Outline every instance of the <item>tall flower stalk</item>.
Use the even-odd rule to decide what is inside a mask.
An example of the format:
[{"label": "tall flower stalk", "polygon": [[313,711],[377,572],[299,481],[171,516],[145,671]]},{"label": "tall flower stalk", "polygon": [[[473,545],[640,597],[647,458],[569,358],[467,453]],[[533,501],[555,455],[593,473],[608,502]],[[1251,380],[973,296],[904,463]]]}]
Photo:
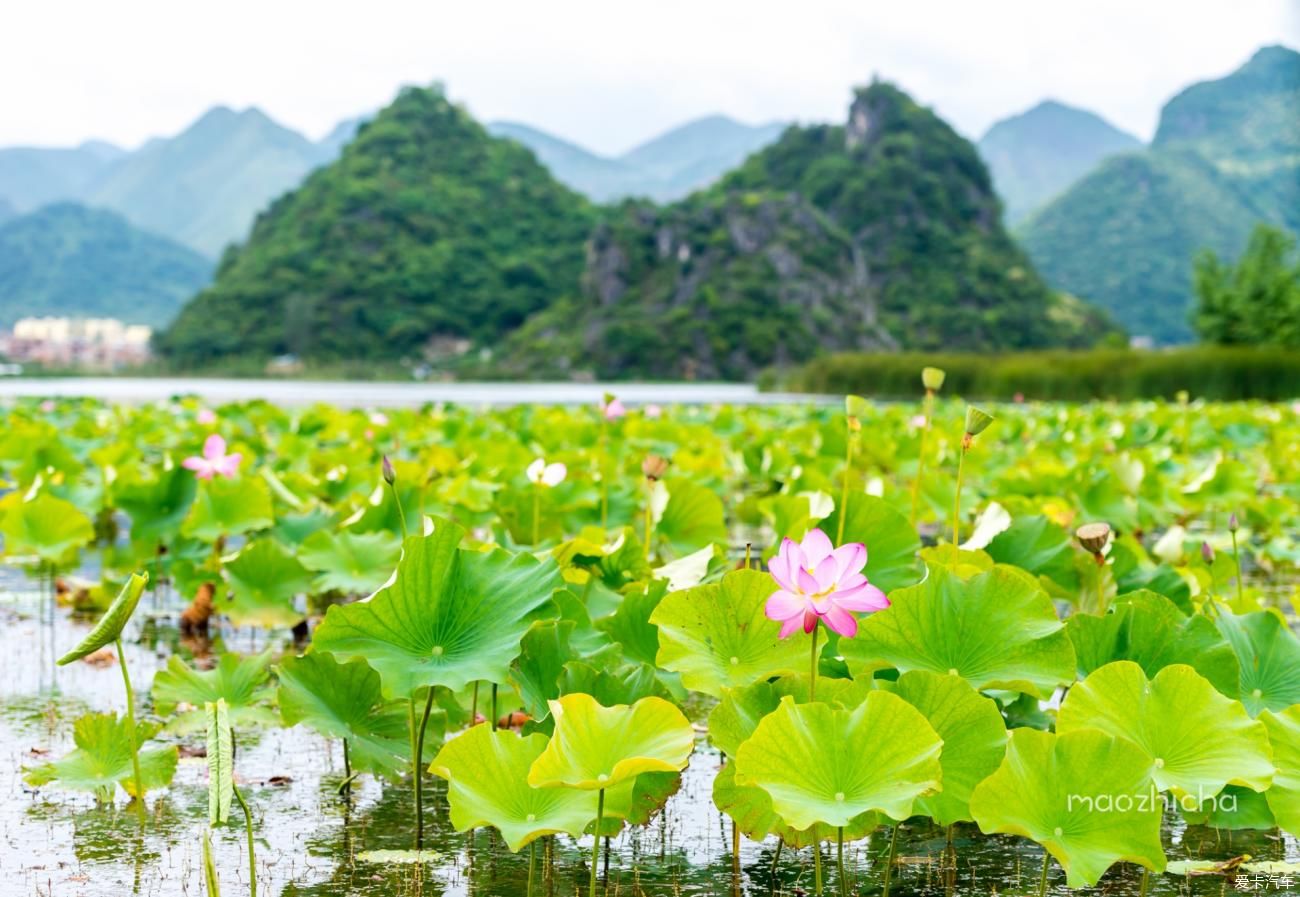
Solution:
[{"label": "tall flower stalk", "polygon": [[959,538],[961,499],[965,458],[973,443],[974,437],[983,432],[995,420],[992,416],[973,406],[967,406],[964,433],[961,441],[956,479],[956,487],[952,523],[952,544],[954,548],[959,546]]},{"label": "tall flower stalk", "polygon": [[854,453],[862,426],[859,411],[865,409],[866,401],[860,397],[851,395],[846,397],[846,430],[845,435],[846,443],[845,460],[839,509],[836,542],[843,542],[844,530],[848,512],[848,500],[853,468]]},{"label": "tall flower stalk", "polygon": [[934,367],[925,367],[922,371],[922,381],[925,388],[925,398],[923,404],[923,423],[919,435],[917,465],[917,470],[912,489],[910,519],[911,524],[915,526],[919,512],[919,502],[926,458],[926,444],[932,421],[935,395],[941,389],[946,376],[942,369]]},{"label": "tall flower stalk", "polygon": [[661,456],[650,453],[642,462],[642,471],[645,478],[644,539],[644,558],[648,563],[652,555],[652,544],[654,528],[654,503],[656,486],[666,472],[670,462]]}]

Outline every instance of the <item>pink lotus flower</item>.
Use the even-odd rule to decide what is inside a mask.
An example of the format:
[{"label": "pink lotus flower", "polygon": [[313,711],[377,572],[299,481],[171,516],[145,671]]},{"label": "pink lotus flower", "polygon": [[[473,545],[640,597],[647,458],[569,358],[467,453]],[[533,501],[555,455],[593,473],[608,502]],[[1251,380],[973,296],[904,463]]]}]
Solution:
[{"label": "pink lotus flower", "polygon": [[783,540],[778,555],[769,563],[769,569],[780,588],[766,601],[765,612],[768,618],[783,623],[779,637],[786,638],[801,628],[811,634],[820,620],[833,631],[845,637],[853,637],[857,630],[857,620],[851,612],[869,612],[887,608],[891,603],[880,589],[870,584],[862,572],[867,562],[867,548],[861,543],[851,543],[835,548],[827,535],[820,529],[812,529],[799,544],[788,538]]},{"label": "pink lotus flower", "polygon": [[215,476],[231,477],[237,475],[242,458],[241,453],[226,454],[226,441],[219,434],[211,434],[205,441],[201,456],[192,456],[183,460],[182,466],[195,472],[197,479],[211,479]]},{"label": "pink lotus flower", "polygon": [[645,406],[644,411],[645,417],[649,419],[659,419],[662,415],[663,411],[660,405],[651,403]]},{"label": "pink lotus flower", "polygon": [[211,409],[205,408],[200,408],[196,415],[196,420],[200,425],[207,426],[211,426],[216,422],[217,418],[216,414]]},{"label": "pink lotus flower", "polygon": [[601,404],[601,411],[605,419],[612,422],[625,416],[627,412],[626,408],[619,398],[615,397],[611,397],[608,401]]},{"label": "pink lotus flower", "polygon": [[371,414],[369,418],[371,424],[376,427],[385,427],[390,423],[388,416],[382,412],[377,411]]}]

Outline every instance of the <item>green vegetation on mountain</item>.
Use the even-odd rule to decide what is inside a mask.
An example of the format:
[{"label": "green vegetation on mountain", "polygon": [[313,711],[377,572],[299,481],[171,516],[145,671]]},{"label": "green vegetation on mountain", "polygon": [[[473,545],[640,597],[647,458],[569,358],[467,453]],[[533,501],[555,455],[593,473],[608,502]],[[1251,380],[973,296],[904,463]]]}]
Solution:
[{"label": "green vegetation on mountain", "polygon": [[70,148],[14,147],[0,149],[0,202],[6,201],[18,212],[27,212],[53,202],[78,199],[125,154],[119,148],[99,141],[88,141],[78,146]]},{"label": "green vegetation on mountain", "polygon": [[590,245],[582,297],[541,314],[507,342],[497,363],[505,372],[594,373],[598,376],[744,378],[767,366],[798,363],[826,350],[948,347],[979,351],[1057,345],[1087,345],[1111,332],[1111,324],[1084,305],[1053,296],[1003,229],[988,175],[973,147],[941,120],[892,86],[878,82],[858,92],[847,125],[792,128],[712,188],[665,209],[631,202],[607,214]]},{"label": "green vegetation on mountain", "polygon": [[139,227],[166,235],[214,258],[229,244],[244,238],[255,215],[277,196],[299,184],[308,171],[326,160],[325,149],[292,130],[282,127],[255,108],[239,112],[217,106],[180,134],[166,140],[155,140],[121,160],[83,199],[89,204],[118,210]]},{"label": "green vegetation on mountain", "polygon": [[0,224],[0,324],[11,325],[17,318],[35,315],[55,315],[116,317],[131,323],[162,325],[171,319],[184,301],[210,280],[211,262],[190,249],[159,236],[139,230],[116,213],[60,202]]},{"label": "green vegetation on mountain", "polygon": [[1285,231],[1259,224],[1252,234],[1247,248],[1234,267],[1208,251],[1196,259],[1195,286],[1198,302],[1195,324],[1202,341],[1224,345],[1244,345],[1300,348],[1300,255],[1296,251],[1297,241]]},{"label": "green vegetation on mountain", "polygon": [[1300,53],[1283,47],[1267,47],[1229,77],[1190,87],[1165,105],[1156,138],[1148,151],[1112,157],[1022,225],[1023,243],[1035,263],[1052,285],[1095,302],[1112,313],[1131,333],[1168,343],[1191,339],[1193,259],[1204,249],[1230,259],[1242,252],[1255,225],[1261,221],[1300,231],[1300,88]]},{"label": "green vegetation on mountain", "polygon": [[530,148],[557,179],[599,203],[631,198],[646,198],[662,202],[680,199],[693,191],[708,186],[753,153],[777,139],[786,126],[780,122],[750,126],[720,114],[687,122],[617,157],[602,156],[529,125],[512,122],[489,123],[488,130],[495,135],[510,138]]},{"label": "green vegetation on mountain", "polygon": [[439,90],[408,88],[364,126],[336,162],[314,172],[300,188],[280,198],[258,219],[247,242],[225,253],[212,286],[195,298],[157,342],[160,350],[180,363],[199,366],[229,355],[266,356],[289,352],[313,360],[364,358],[396,359],[420,351],[439,337],[491,342],[557,298],[576,290],[592,214],[587,202],[555,181],[527,150],[513,142],[494,138]]},{"label": "green vegetation on mountain", "polygon": [[978,142],[978,148],[991,174],[996,191],[1004,202],[1006,223],[1015,224],[1074,183],[1105,157],[1141,148],[1138,138],[1116,128],[1096,114],[1054,101],[1044,101],[1025,112],[996,122]]}]

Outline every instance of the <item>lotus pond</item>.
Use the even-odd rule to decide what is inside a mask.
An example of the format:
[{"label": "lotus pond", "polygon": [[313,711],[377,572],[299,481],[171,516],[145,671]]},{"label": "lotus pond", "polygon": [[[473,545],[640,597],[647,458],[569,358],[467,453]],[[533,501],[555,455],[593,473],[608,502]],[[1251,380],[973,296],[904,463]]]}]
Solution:
[{"label": "lotus pond", "polygon": [[381,412],[245,403],[208,408],[191,399],[126,407],[79,400],[9,403],[0,437],[2,568],[0,572],[0,894],[535,895],[1219,893],[1290,888],[1300,868],[1300,644],[1291,625],[1300,558],[1300,409],[1288,405],[1168,403],[971,407],[933,397],[921,405],[642,407],[472,409],[438,406]]}]

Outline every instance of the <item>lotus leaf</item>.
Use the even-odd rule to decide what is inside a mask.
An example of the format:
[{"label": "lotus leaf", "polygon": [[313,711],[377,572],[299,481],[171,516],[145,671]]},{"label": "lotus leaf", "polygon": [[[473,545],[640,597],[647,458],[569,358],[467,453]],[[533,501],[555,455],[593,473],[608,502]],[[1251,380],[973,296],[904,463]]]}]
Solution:
[{"label": "lotus leaf", "polygon": [[[120,784],[127,793],[136,798],[133,776],[132,755],[133,743],[128,720],[113,713],[91,713],[78,718],[74,724],[74,750],[58,760],[30,769],[25,778],[28,783],[37,786],[54,782],[68,789],[94,792],[101,801],[111,799],[115,786]],[[139,760],[143,787],[146,792],[168,786],[176,769],[178,753],[176,746],[168,745],[139,750]],[[157,726],[140,722],[136,727],[135,744],[142,744],[156,733]]]},{"label": "lotus leaf", "polygon": [[57,663],[62,666],[83,658],[114,642],[119,638],[138,604],[148,580],[148,575],[133,574],[124,585],[112,603],[89,634],[74,648],[58,659]]}]

